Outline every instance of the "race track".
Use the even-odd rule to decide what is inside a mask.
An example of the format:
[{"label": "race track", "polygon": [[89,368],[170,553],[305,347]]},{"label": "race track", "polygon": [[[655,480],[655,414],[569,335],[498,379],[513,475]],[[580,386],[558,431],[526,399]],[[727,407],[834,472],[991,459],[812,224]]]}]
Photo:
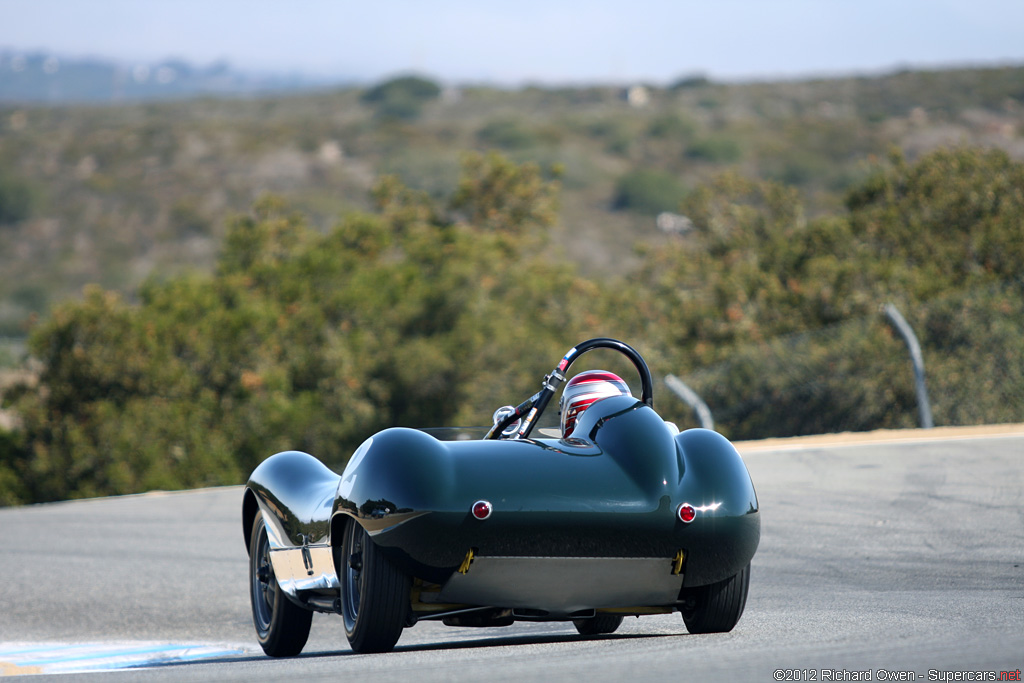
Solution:
[{"label": "race track", "polygon": [[347,647],[339,616],[317,615],[303,656],[289,660],[268,660],[254,642],[248,603],[246,554],[240,527],[240,488],[232,488],[54,504],[0,511],[0,675],[132,666],[161,659],[179,662],[117,674],[120,678],[187,680],[327,679],[355,681],[544,680],[615,681],[851,680],[870,670],[872,681],[897,672],[913,672],[918,680],[950,680],[950,672],[1011,672],[1024,668],[1024,429],[983,437],[914,433],[900,440],[851,445],[796,442],[740,446],[756,486],[762,510],[762,542],[754,562],[747,610],[734,633],[704,636],[688,636],[678,615],[628,619],[615,635],[582,639],[569,624],[523,624],[497,629],[457,629],[426,622],[406,631],[393,654],[353,655]]}]

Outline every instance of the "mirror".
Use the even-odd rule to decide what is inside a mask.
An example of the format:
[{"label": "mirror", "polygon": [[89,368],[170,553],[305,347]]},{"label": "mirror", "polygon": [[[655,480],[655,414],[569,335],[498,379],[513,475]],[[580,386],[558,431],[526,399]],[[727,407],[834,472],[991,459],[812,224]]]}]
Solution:
[{"label": "mirror", "polygon": [[[504,419],[515,412],[515,408],[510,405],[499,407],[493,414],[493,424],[497,424]],[[512,423],[502,431],[502,436],[506,436],[506,437],[514,435],[521,425],[522,419],[515,421]]]}]

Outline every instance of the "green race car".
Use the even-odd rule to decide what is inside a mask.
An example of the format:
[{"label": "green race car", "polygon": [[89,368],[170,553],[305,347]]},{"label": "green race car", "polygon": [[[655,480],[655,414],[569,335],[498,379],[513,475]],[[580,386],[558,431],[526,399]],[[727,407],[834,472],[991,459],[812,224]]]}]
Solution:
[{"label": "green race car", "polygon": [[[651,373],[639,353],[620,341],[600,337],[575,346],[545,378],[541,390],[518,406],[498,409],[492,429],[480,440],[442,441],[423,431],[396,427],[374,434],[359,447],[339,476],[309,454],[292,451],[272,455],[252,473],[243,498],[243,531],[250,555],[250,589],[254,624],[263,650],[270,656],[295,656],[306,643],[314,610],[341,614],[351,648],[357,652],[383,652],[393,649],[404,629],[429,618],[454,626],[502,626],[518,621],[571,621],[583,636],[613,632],[625,616],[679,612],[691,633],[731,631],[743,612],[749,585],[750,563],[759,543],[760,523],[756,494],[745,465],[731,442],[715,432],[698,428],[680,432],[654,412]],[[639,373],[642,389],[638,400],[615,374],[598,371],[579,374],[567,381],[560,404],[561,430],[554,438],[530,438],[538,420],[579,356],[600,347],[624,353]]]}]

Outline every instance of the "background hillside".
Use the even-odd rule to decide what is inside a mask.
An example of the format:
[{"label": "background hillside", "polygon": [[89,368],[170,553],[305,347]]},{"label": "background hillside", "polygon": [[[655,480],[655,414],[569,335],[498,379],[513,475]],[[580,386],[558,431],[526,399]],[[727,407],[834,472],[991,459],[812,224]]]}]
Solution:
[{"label": "background hillside", "polygon": [[[917,415],[906,351],[877,315],[881,303],[896,302],[923,339],[937,425],[1024,420],[1024,352],[1020,349],[1024,248],[1024,68],[1011,67],[782,83],[724,84],[689,77],[669,87],[546,89],[443,88],[426,78],[404,77],[365,88],[249,100],[217,99],[74,107],[7,105],[0,109],[0,315],[6,424],[0,425],[0,504],[237,481],[272,449],[298,446],[341,466],[354,444],[379,427],[486,423],[493,408],[532,393],[541,374],[575,341],[595,335],[620,336],[640,347],[659,375],[678,373],[706,398],[723,433],[738,438],[915,425]],[[661,388],[659,410],[685,427],[695,424],[688,408]],[[677,214],[658,228],[659,212]]]},{"label": "background hillside", "polygon": [[688,78],[669,88],[636,88],[632,95],[620,88],[498,90],[481,88],[419,94],[398,89],[375,98],[359,89],[255,100],[214,99],[98,106],[48,107],[0,105],[0,271],[0,337],[23,337],[23,320],[92,283],[128,293],[148,276],[173,274],[184,267],[211,268],[228,216],[246,211],[254,200],[268,191],[285,197],[320,229],[327,229],[345,211],[368,208],[368,191],[377,176],[391,172],[411,187],[441,198],[454,189],[462,153],[496,148],[515,161],[534,161],[561,174],[561,213],[551,235],[566,256],[594,275],[621,275],[639,264],[631,251],[636,240],[662,241],[653,214],[676,210],[684,194],[724,169],[797,187],[811,216],[841,208],[844,192],[867,174],[870,164],[896,145],[912,160],[943,145],[977,145],[1005,149],[1014,160],[1024,158],[1024,68],[899,73],[877,78],[729,85]]}]

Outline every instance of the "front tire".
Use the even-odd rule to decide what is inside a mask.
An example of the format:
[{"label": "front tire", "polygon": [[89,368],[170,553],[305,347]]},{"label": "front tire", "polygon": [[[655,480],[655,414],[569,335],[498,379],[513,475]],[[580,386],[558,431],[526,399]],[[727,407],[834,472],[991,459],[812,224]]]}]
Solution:
[{"label": "front tire", "polygon": [[341,581],[342,614],[345,630],[351,649],[357,653],[376,653],[392,651],[402,632],[410,609],[409,599],[411,588],[411,579],[398,570],[382,553],[363,528],[351,519],[346,525],[338,570]]},{"label": "front tire", "polygon": [[308,640],[313,613],[295,604],[285,595],[277,581],[270,558],[270,552],[266,526],[261,511],[255,515],[250,535],[250,594],[253,620],[259,642],[265,653],[273,657],[286,657],[298,655]]},{"label": "front tire", "polygon": [[684,592],[683,599],[682,617],[688,631],[692,634],[719,633],[731,631],[740,619],[744,609],[749,587],[750,563],[739,572],[733,576],[713,584],[688,589]]},{"label": "front tire", "polygon": [[589,636],[613,633],[618,629],[623,620],[623,616],[611,614],[598,614],[591,618],[579,619],[574,619],[573,624],[580,635]]}]

